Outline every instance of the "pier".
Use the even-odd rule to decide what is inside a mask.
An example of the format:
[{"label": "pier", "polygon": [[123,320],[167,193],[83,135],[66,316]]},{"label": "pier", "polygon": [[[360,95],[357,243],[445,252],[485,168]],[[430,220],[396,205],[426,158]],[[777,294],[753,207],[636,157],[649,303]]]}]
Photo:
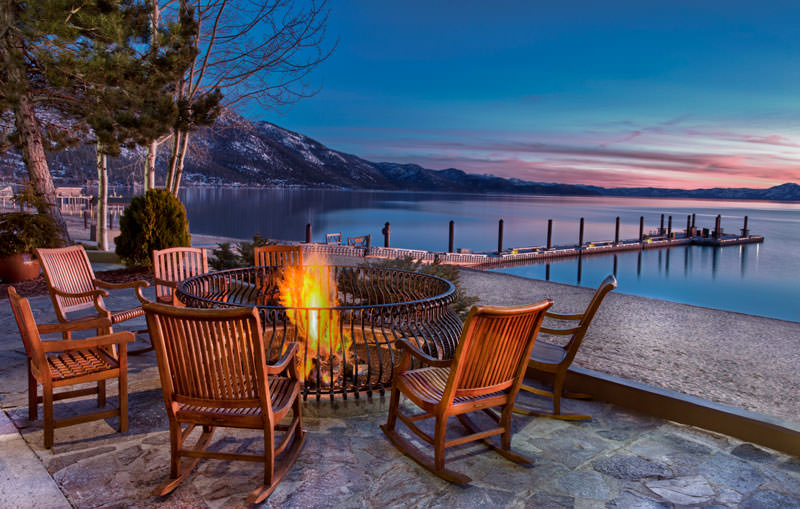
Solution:
[{"label": "pier", "polygon": [[[551,245],[552,233],[552,220],[548,220],[547,245],[509,248],[503,248],[503,219],[498,222],[498,251],[464,252],[455,252],[453,240],[454,224],[449,222],[448,251],[444,252],[389,247],[390,224],[386,223],[383,230],[385,236],[383,246],[373,246],[369,243],[312,243],[308,234],[304,245],[305,251],[334,255],[391,259],[410,258],[427,263],[438,263],[479,268],[496,268],[530,264],[557,259],[617,253],[625,251],[634,251],[696,245],[715,247],[724,247],[764,242],[764,236],[750,234],[747,215],[745,216],[743,228],[736,234],[723,233],[721,226],[721,216],[716,216],[714,230],[696,228],[694,215],[687,216],[686,229],[678,232],[672,230],[672,216],[669,216],[667,226],[664,225],[664,217],[662,213],[659,227],[654,232],[644,233],[644,217],[640,218],[638,239],[620,240],[620,221],[616,219],[614,240],[584,241],[583,218],[580,219],[579,242],[573,245]],[[335,234],[340,240],[342,234]],[[310,232],[309,224],[306,233]]]}]

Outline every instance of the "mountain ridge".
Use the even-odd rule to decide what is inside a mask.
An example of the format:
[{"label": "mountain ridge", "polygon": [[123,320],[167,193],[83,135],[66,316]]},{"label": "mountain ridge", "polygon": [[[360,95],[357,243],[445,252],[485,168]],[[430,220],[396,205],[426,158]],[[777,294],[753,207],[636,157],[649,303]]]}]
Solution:
[{"label": "mountain ridge", "polygon": [[[677,198],[702,198],[781,201],[800,201],[800,185],[787,183],[764,189],[742,188],[712,188],[691,190],[649,187],[627,188],[605,188],[598,186],[537,182],[468,173],[456,168],[433,170],[412,163],[372,162],[354,155],[334,150],[311,138],[266,121],[250,122],[235,114],[222,115],[213,127],[200,129],[192,134],[192,151],[186,156],[183,185],[239,185],[277,187],[489,193]],[[96,178],[94,147],[83,145],[48,155],[48,162],[57,185],[81,183]],[[110,179],[114,184],[131,185],[136,180],[141,181],[144,161],[143,150],[124,150],[120,157],[109,159]],[[25,171],[20,156],[12,151],[0,154],[0,175],[22,177]],[[162,147],[157,163],[157,181],[165,179],[168,154],[167,147]]]}]

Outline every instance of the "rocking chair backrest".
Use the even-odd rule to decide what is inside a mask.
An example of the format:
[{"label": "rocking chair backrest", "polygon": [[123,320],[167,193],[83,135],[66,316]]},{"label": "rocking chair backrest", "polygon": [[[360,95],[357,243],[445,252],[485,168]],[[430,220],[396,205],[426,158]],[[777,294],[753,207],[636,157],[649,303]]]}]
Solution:
[{"label": "rocking chair backrest", "polygon": [[[597,289],[583,314],[574,317],[578,322],[577,326],[571,329],[558,329],[549,327],[545,325],[541,328],[541,332],[549,334],[560,335],[572,335],[566,346],[567,355],[564,361],[571,362],[578,350],[595,315],[604,299],[608,293],[617,288],[617,279],[612,275],[608,275],[601,283]],[[559,316],[548,312],[545,317],[555,316]]]},{"label": "rocking chair backrest", "polygon": [[[456,390],[450,392],[453,397],[474,396],[502,391],[519,385],[522,381],[530,352],[546,311],[552,306],[552,301],[546,300],[532,305],[515,307],[503,307],[475,306],[468,314],[455,355],[448,385]],[[445,393],[445,400],[449,399]]]},{"label": "rocking chair backrest", "polygon": [[255,266],[303,266],[303,251],[302,246],[280,245],[271,245],[269,246],[260,246],[254,248]]},{"label": "rocking chair backrest", "polygon": [[[27,356],[35,366],[40,368],[44,362],[44,354],[41,345],[41,339],[28,300],[20,296],[12,286],[8,286],[8,295],[10,304],[23,341]],[[49,374],[49,370],[43,370],[42,375]]]},{"label": "rocking chair backrest", "polygon": [[170,286],[158,284],[159,280],[177,283],[187,278],[208,272],[207,250],[200,248],[179,247],[160,250],[153,250],[153,262],[154,274],[156,281],[156,298],[171,297],[173,290]]},{"label": "rocking chair backrest", "polygon": [[[75,293],[89,292],[95,290],[94,280],[95,276],[87,255],[82,245],[77,245],[60,248],[44,249],[36,249],[36,255],[40,261],[54,307],[59,319],[63,319],[70,312],[94,307],[94,299],[91,295],[83,297],[66,297],[55,294],[54,290]],[[100,299],[101,306],[104,303]]]},{"label": "rocking chair backrest", "polygon": [[[265,353],[260,320],[256,308],[207,309],[178,308],[162,304],[146,303],[143,307],[147,317],[148,326],[156,353],[165,401],[208,408],[246,408],[261,407],[263,412],[271,419],[270,395],[266,376]],[[167,412],[172,411],[168,403]]]}]

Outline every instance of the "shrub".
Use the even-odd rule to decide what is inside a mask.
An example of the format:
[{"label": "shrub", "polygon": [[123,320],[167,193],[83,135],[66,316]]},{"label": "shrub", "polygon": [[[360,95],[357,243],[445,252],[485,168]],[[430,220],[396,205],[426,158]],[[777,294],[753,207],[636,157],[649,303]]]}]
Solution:
[{"label": "shrub", "polygon": [[58,247],[62,244],[59,234],[59,230],[52,218],[48,215],[41,213],[11,212],[0,214],[0,257],[24,253],[33,253],[35,248],[47,248]]},{"label": "shrub", "polygon": [[219,243],[217,249],[212,250],[212,258],[209,262],[212,267],[217,270],[255,266],[254,248],[273,244],[268,238],[263,237],[258,232],[253,238],[253,242],[244,241],[236,243],[236,248],[232,247],[231,243]]},{"label": "shrub", "polygon": [[364,262],[365,266],[381,268],[388,268],[423,273],[439,277],[448,280],[455,286],[456,292],[456,298],[451,306],[463,321],[472,305],[479,301],[479,297],[466,295],[461,285],[459,269],[455,266],[442,264],[437,261],[431,264],[424,264],[420,261],[414,261],[412,257],[407,257],[398,259],[383,259],[379,261]]},{"label": "shrub", "polygon": [[209,261],[209,263],[214,270],[223,270],[242,267],[241,258],[232,248],[230,242],[218,243],[218,248],[212,250],[212,257]]},{"label": "shrub", "polygon": [[152,251],[174,247],[190,246],[191,238],[184,205],[168,191],[161,189],[151,189],[141,196],[134,197],[120,218],[120,226],[121,234],[115,239],[116,247],[115,251],[126,265],[152,265]]}]

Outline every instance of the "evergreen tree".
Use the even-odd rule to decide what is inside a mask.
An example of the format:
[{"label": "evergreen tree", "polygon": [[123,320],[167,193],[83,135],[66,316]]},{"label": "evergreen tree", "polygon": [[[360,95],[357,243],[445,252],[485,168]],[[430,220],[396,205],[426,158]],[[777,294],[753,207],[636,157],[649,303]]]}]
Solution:
[{"label": "evergreen tree", "polygon": [[32,2],[17,0],[0,0],[0,57],[3,85],[0,97],[2,111],[13,115],[15,126],[9,138],[20,150],[34,188],[47,205],[48,211],[60,223],[67,241],[66,229],[56,204],[53,185],[44,154],[46,149],[57,149],[82,140],[97,143],[99,175],[103,175],[105,154],[117,155],[122,148],[146,143],[162,135],[176,123],[179,114],[169,86],[182,75],[195,54],[194,42],[197,28],[191,12],[187,10],[172,24],[161,26],[154,36],[159,45],[151,45],[148,3],[144,0],[88,0],[78,5],[68,0],[39,0]]}]

